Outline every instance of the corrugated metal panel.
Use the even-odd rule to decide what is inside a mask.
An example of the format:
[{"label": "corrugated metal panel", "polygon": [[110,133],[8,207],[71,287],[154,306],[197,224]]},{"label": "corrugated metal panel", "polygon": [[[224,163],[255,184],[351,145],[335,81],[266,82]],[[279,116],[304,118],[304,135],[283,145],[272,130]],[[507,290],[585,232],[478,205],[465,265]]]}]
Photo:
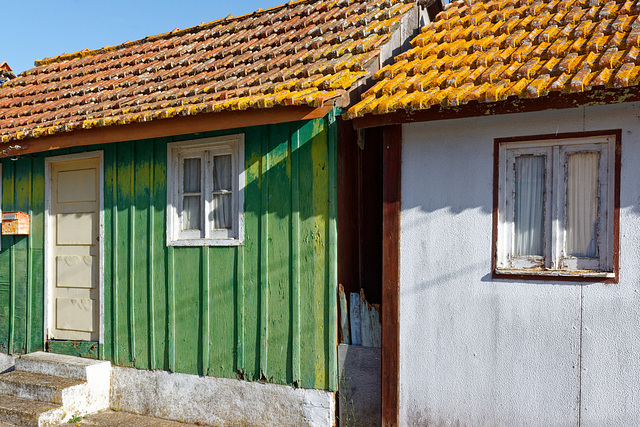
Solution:
[{"label": "corrugated metal panel", "polygon": [[[335,148],[336,138],[335,115],[322,119],[249,128],[236,131],[245,133],[246,178],[245,201],[245,246],[235,247],[166,247],[166,143],[195,137],[181,137],[120,143],[91,148],[104,150],[105,202],[105,343],[100,349],[101,357],[126,366],[232,378],[239,377],[304,387],[336,390],[337,382],[336,353],[336,323]],[[0,318],[0,345],[4,351],[24,352],[43,348],[43,258],[44,154],[14,161],[3,160],[3,209],[33,211],[32,233],[29,237],[3,237],[0,258],[0,304],[9,299],[9,323]],[[220,131],[196,137],[220,136]],[[76,149],[51,153],[57,155],[80,150]]]}]

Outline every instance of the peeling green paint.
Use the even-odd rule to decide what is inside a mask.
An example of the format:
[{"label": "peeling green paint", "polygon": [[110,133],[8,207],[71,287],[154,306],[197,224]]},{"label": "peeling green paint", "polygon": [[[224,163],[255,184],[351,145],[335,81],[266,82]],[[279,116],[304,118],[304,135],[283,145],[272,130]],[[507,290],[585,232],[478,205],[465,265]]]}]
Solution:
[{"label": "peeling green paint", "polygon": [[[330,144],[337,131],[335,123],[326,118],[227,131],[70,149],[27,156],[15,162],[3,158],[3,209],[32,211],[32,234],[28,238],[3,236],[0,254],[0,350],[9,353],[44,350],[44,157],[93,150],[104,150],[105,292],[105,338],[103,343],[50,342],[50,351],[108,359],[117,365],[223,377],[266,381],[303,387],[335,390],[337,372],[330,360],[336,349],[335,314],[334,253],[326,250],[334,214],[330,201],[335,199],[335,187],[331,187]],[[166,143],[178,140],[208,137],[234,133],[245,133],[245,246],[196,248],[166,246]]]}]

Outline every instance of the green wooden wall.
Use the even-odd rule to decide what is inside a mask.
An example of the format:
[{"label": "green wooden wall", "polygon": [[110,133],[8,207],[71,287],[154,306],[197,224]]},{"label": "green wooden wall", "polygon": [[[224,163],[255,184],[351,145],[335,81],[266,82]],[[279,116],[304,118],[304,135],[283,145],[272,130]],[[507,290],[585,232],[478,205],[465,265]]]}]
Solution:
[{"label": "green wooden wall", "polygon": [[[320,119],[215,132],[77,148],[2,160],[3,183],[2,206],[4,211],[21,210],[32,215],[32,233],[28,236],[3,236],[0,257],[0,352],[21,353],[44,349],[43,315],[44,297],[44,162],[45,156],[104,149],[105,263],[105,342],[98,346],[88,343],[50,343],[49,350],[76,353],[111,360],[115,365],[267,382],[330,390],[337,389],[336,296],[337,267],[336,234],[336,112]],[[168,142],[238,133],[245,133],[246,186],[245,191],[245,245],[238,247],[166,247],[166,162]]]}]

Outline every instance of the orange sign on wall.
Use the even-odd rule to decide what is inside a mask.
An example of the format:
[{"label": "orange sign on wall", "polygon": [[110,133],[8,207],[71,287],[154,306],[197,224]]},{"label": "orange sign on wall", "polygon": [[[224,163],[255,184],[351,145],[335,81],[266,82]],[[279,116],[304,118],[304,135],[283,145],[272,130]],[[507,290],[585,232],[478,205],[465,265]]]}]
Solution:
[{"label": "orange sign on wall", "polygon": [[6,212],[2,214],[2,235],[28,235],[30,231],[30,218],[28,214],[21,212]]}]

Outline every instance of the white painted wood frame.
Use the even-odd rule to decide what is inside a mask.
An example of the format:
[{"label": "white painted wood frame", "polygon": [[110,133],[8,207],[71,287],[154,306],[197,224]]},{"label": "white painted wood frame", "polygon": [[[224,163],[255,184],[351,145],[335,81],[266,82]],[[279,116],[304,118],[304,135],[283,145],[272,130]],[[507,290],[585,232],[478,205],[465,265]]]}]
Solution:
[{"label": "white painted wood frame", "polygon": [[[244,189],[245,185],[244,156],[244,133],[224,136],[176,142],[167,144],[167,242],[167,246],[238,246],[244,244]],[[231,211],[232,219],[232,228],[228,230],[214,230],[211,221],[207,221],[206,217],[212,211],[211,200],[213,190],[212,185],[212,177],[207,176],[206,172],[212,169],[205,164],[212,161],[215,155],[232,155],[232,207]],[[185,158],[201,158],[202,177],[201,186],[202,197],[201,206],[201,230],[181,231],[181,221],[182,201],[180,196],[183,185],[183,180],[181,162]]]}]

